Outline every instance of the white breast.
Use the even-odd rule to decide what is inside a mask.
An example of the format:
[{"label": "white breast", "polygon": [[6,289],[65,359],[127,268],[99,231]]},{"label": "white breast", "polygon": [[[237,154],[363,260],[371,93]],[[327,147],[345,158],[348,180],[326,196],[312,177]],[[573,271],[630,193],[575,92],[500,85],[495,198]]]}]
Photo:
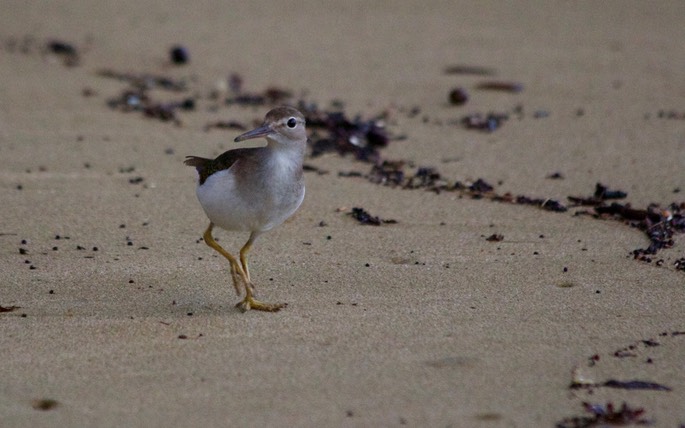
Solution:
[{"label": "white breast", "polygon": [[[289,150],[268,150],[260,154],[269,156],[249,168],[241,167],[239,161],[227,170],[217,172],[208,177],[202,185],[197,187],[197,196],[206,214],[212,223],[227,230],[266,231],[282,223],[296,211],[303,201],[305,192],[304,183],[298,172],[301,168],[301,155]],[[240,179],[236,179],[236,173],[240,173]]]}]

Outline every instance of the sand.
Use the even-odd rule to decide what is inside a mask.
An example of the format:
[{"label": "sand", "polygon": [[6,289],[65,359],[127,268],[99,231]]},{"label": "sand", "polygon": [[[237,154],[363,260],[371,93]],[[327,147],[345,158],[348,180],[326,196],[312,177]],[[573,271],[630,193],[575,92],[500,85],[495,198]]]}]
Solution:
[{"label": "sand", "polygon": [[[685,423],[685,334],[685,274],[673,266],[685,253],[682,234],[650,263],[633,260],[631,251],[649,245],[645,234],[624,224],[540,209],[425,191],[378,186],[362,178],[338,178],[339,170],[367,173],[370,165],[332,154],[306,161],[329,174],[307,173],[307,197],[296,217],[258,240],[251,255],[252,275],[262,299],[290,304],[281,313],[238,312],[226,264],[199,240],[207,222],[194,196],[194,171],[181,163],[185,155],[215,156],[230,147],[239,130],[202,130],[206,123],[219,120],[250,122],[263,116],[269,107],[222,106],[180,114],[183,127],[107,108],[107,100],[120,94],[126,84],[96,75],[102,69],[193,78],[192,87],[204,97],[231,73],[240,73],[248,91],[280,86],[323,106],[340,99],[347,113],[368,118],[386,111],[391,133],[407,136],[382,150],[382,156],[437,168],[446,177],[468,183],[481,177],[501,191],[566,201],[568,195],[591,196],[596,182],[625,191],[634,207],[683,201],[685,185],[685,120],[660,117],[659,111],[684,113],[685,4],[681,2],[431,2],[250,2],[245,4],[164,2],[4,1],[0,18],[0,195],[0,306],[19,308],[0,314],[0,426],[23,426],[323,426],[546,427],[585,413],[582,402],[645,410],[641,417],[668,428]],[[511,111],[520,104],[524,112],[490,134],[467,129],[454,123],[470,112]],[[40,49],[47,40],[65,40],[78,47],[81,62],[73,68]],[[598,386],[572,390],[574,380],[598,385],[610,380],[653,382],[673,389],[630,391]],[[354,206],[398,223],[377,227],[360,225],[344,213]],[[475,85],[489,78],[522,83],[523,92],[477,91]],[[445,67],[456,63],[496,69],[495,77],[444,74]],[[189,65],[169,65],[167,49],[177,42],[189,49]],[[466,88],[471,98],[465,106],[450,106],[447,93],[456,86]],[[223,245],[235,251],[247,238],[241,233],[216,232]],[[504,236],[498,243],[485,240],[494,233]],[[560,171],[564,180],[545,178]]]}]

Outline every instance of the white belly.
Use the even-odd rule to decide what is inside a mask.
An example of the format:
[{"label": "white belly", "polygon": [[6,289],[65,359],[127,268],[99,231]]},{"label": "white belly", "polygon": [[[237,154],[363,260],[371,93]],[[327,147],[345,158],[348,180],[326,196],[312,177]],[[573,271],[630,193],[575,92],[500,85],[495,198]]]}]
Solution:
[{"label": "white belly", "polygon": [[238,186],[230,169],[213,173],[203,184],[197,188],[197,196],[208,218],[217,226],[227,230],[266,231],[281,224],[297,210],[303,201],[305,190],[302,184],[295,186],[293,182],[288,188],[278,177],[273,177],[268,186],[256,177],[252,180],[241,180]]}]

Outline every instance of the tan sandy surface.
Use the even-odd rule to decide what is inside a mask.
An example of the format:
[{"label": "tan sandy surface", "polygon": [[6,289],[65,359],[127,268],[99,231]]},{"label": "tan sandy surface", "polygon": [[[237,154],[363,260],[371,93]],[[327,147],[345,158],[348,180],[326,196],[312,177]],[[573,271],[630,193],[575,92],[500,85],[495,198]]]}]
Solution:
[{"label": "tan sandy surface", "polygon": [[[194,172],[181,164],[185,154],[214,155],[230,147],[238,131],[203,131],[203,124],[221,119],[249,122],[262,117],[268,108],[225,107],[182,114],[183,127],[113,111],[105,103],[126,85],[96,76],[99,69],[195,77],[193,88],[206,94],[231,72],[241,73],[247,90],[260,91],[271,85],[290,88],[323,106],[338,98],[350,115],[390,112],[389,130],[408,138],[391,143],[382,156],[434,167],[451,179],[466,181],[482,177],[502,191],[566,201],[568,195],[591,195],[596,181],[625,191],[635,207],[682,201],[685,184],[685,120],[658,118],[660,109],[685,112],[685,2],[429,2],[203,2],[113,1],[2,1],[0,21],[0,305],[21,307],[0,315],[0,427],[215,426],[309,426],[549,427],[569,416],[583,416],[582,402],[640,407],[655,426],[674,427],[685,422],[685,336],[671,333],[685,330],[685,275],[672,264],[685,254],[685,238],[677,237],[674,248],[659,253],[661,267],[632,260],[631,250],[649,245],[644,233],[616,222],[468,198],[377,186],[361,178],[339,178],[338,171],[368,171],[368,165],[332,154],[306,161],[330,174],[307,173],[307,199],[294,219],[258,240],[251,257],[252,275],[264,300],[289,302],[287,309],[275,314],[237,311],[226,264],[199,240],[207,222],[194,196]],[[485,77],[444,74],[450,63],[493,67],[498,79],[518,81],[526,87],[519,95],[473,89]],[[489,135],[449,123],[472,111],[510,111],[520,103],[525,117],[513,118]],[[673,391],[569,390],[574,368],[588,382],[637,379],[667,385]],[[37,47],[52,38],[73,42],[81,51],[81,65],[69,68]],[[358,206],[399,223],[380,227],[362,226],[336,209]],[[183,68],[168,65],[167,50],[175,42],[190,50],[191,63]],[[447,93],[460,85],[472,94],[466,107],[448,106]],[[235,251],[247,237],[218,231],[222,243]],[[33,37],[26,54],[8,42]],[[57,400],[54,408],[39,411],[38,400]],[[612,353],[636,344],[624,359]],[[505,236],[502,242],[485,241],[493,232]],[[405,114],[414,105],[422,110],[415,118]],[[547,118],[532,118],[535,110],[550,112]],[[544,178],[559,170],[565,180]],[[600,359],[591,368],[588,358],[596,354]]]}]

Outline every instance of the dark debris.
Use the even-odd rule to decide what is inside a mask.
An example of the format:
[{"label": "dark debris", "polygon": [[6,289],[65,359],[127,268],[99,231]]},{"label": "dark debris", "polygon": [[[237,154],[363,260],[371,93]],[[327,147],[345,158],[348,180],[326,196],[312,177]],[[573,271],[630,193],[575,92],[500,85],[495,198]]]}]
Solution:
[{"label": "dark debris", "polygon": [[204,131],[208,131],[212,129],[225,129],[232,130],[245,131],[249,128],[244,124],[237,121],[216,121],[208,123],[204,126]]},{"label": "dark debris", "polygon": [[51,40],[46,43],[46,50],[51,53],[61,58],[65,66],[69,67],[73,67],[79,65],[80,61],[80,57],[79,53],[77,49],[73,44],[60,40]]},{"label": "dark debris", "polygon": [[501,127],[504,122],[509,119],[509,115],[505,113],[497,113],[491,112],[486,114],[478,113],[474,113],[461,117],[460,123],[468,129],[478,130],[486,132],[493,132]]},{"label": "dark debris", "polygon": [[473,192],[475,194],[482,194],[492,192],[494,189],[494,187],[486,182],[482,179],[478,178],[475,182],[468,186],[469,191]]},{"label": "dark debris", "polygon": [[685,120],[685,111],[665,110],[659,110],[656,116],[660,119],[681,120]]},{"label": "dark debris", "polygon": [[503,240],[504,238],[505,237],[501,234],[492,234],[486,238],[486,241],[491,242],[499,242]]},{"label": "dark debris", "polygon": [[33,409],[45,411],[55,409],[60,403],[56,400],[48,398],[37,399],[33,400],[32,405]]},{"label": "dark debris", "polygon": [[556,428],[583,428],[602,427],[607,425],[616,426],[620,426],[633,424],[640,425],[653,425],[653,420],[644,419],[643,416],[645,412],[643,408],[633,408],[624,402],[618,409],[610,402],[605,405],[583,402],[583,407],[585,411],[590,416],[576,416],[566,418],[556,424]]},{"label": "dark debris", "polygon": [[174,101],[160,101],[154,98],[151,93],[155,90],[162,90],[177,93],[189,91],[187,79],[175,79],[161,75],[145,73],[126,73],[108,69],[102,69],[97,72],[98,76],[117,80],[128,85],[122,90],[119,95],[108,99],[106,104],[112,109],[124,112],[140,112],[145,117],[181,125],[182,123],[178,115],[178,111],[192,111],[196,109],[196,97],[187,95]]},{"label": "dark debris", "polygon": [[405,161],[391,161],[385,160],[380,163],[373,165],[367,178],[373,183],[394,187],[397,186],[404,186],[405,182],[405,174],[403,170],[405,165]]},{"label": "dark debris", "polygon": [[458,87],[451,90],[449,94],[449,100],[450,104],[455,105],[464,105],[469,99],[468,93],[463,87]]},{"label": "dark debris", "polygon": [[494,69],[486,67],[479,66],[463,65],[450,65],[444,69],[445,74],[471,75],[477,75],[484,76],[493,75],[497,72]]},{"label": "dark debris", "polygon": [[10,305],[12,306],[4,306],[0,305],[0,313],[12,312],[13,311],[20,308],[20,306]]},{"label": "dark debris", "polygon": [[[616,220],[627,224],[644,232],[649,239],[650,243],[648,247],[635,249],[632,254],[635,259],[647,262],[651,262],[654,255],[660,250],[670,248],[674,245],[674,235],[685,232],[685,202],[673,203],[666,207],[662,207],[656,204],[650,204],[644,209],[633,209],[630,204],[622,204],[615,202],[606,205],[605,200],[626,198],[627,194],[621,191],[609,190],[598,182],[593,197],[568,197],[573,204],[593,207],[591,211],[578,211],[575,215],[590,215],[596,218]],[[679,269],[678,264],[675,269]]]},{"label": "dark debris", "polygon": [[[514,196],[509,193],[498,194],[493,186],[481,178],[469,183],[463,183],[459,181],[452,181],[442,176],[434,167],[417,167],[413,173],[404,170],[410,166],[405,161],[396,161],[384,160],[372,166],[366,178],[373,183],[393,187],[399,187],[403,189],[422,189],[436,193],[447,192],[454,192],[476,199],[489,199],[493,201],[513,204],[534,206],[544,210],[556,212],[564,212],[568,209],[558,201],[547,198],[532,198],[524,195]],[[351,176],[358,177],[360,174],[339,174],[339,176]]]},{"label": "dark debris", "polygon": [[672,391],[672,388],[659,383],[647,381],[637,380],[624,381],[613,379],[597,383],[581,382],[572,382],[569,386],[570,389],[575,390],[589,390],[591,391],[597,388],[605,387],[617,389],[634,390],[639,390],[662,391],[668,392]]},{"label": "dark debris", "polygon": [[102,69],[96,72],[98,76],[106,78],[114,79],[127,84],[134,88],[145,90],[158,89],[176,92],[183,92],[188,90],[188,84],[187,79],[175,79],[162,75],[146,73],[134,73],[120,72],[110,69]]},{"label": "dark debris", "polygon": [[476,88],[480,90],[486,90],[506,92],[513,93],[518,93],[523,91],[523,86],[521,83],[505,81],[486,81],[478,84]]},{"label": "dark debris", "polygon": [[621,381],[612,379],[603,383],[602,386],[619,389],[634,390],[642,390],[665,391],[672,391],[672,388],[658,383],[646,381],[637,380],[625,381]]},{"label": "dark debris", "polygon": [[242,92],[242,81],[239,75],[234,74],[229,79],[229,85],[233,93],[233,96],[226,98],[224,102],[228,105],[236,104],[243,106],[273,106],[286,103],[292,101],[293,96],[292,92],[286,89],[275,87],[270,87],[262,92]]},{"label": "dark debris", "polygon": [[165,122],[171,122],[177,125],[183,124],[177,114],[178,110],[192,110],[196,107],[193,98],[187,98],[174,102],[161,102],[153,100],[145,89],[128,89],[123,91],[118,97],[110,98],[107,102],[108,106],[113,109],[124,112],[140,112],[146,117],[159,120]]},{"label": "dark debris", "polygon": [[602,205],[606,200],[619,199],[623,199],[627,197],[627,193],[619,190],[611,190],[600,183],[596,183],[594,195],[590,197],[585,197],[569,196],[568,198],[573,204],[581,206],[595,206]]},{"label": "dark debris", "polygon": [[312,157],[316,157],[329,152],[336,152],[341,155],[351,154],[358,160],[377,164],[381,162],[379,149],[386,147],[391,138],[382,119],[374,118],[365,120],[358,116],[354,118],[347,117],[343,111],[321,111],[317,106],[300,101],[298,107],[305,116],[307,123],[307,127],[314,131],[311,137]]},{"label": "dark debris", "polygon": [[394,224],[398,222],[395,220],[391,220],[381,219],[377,216],[373,216],[363,209],[364,208],[355,207],[347,214],[352,216],[356,220],[360,223],[364,225],[368,225],[379,226],[383,224]]},{"label": "dark debris", "polygon": [[181,45],[175,45],[170,48],[169,53],[169,58],[171,62],[176,65],[182,65],[187,64],[190,60],[190,55],[188,49]]},{"label": "dark debris", "polygon": [[65,67],[74,67],[79,65],[81,61],[81,55],[78,48],[72,43],[59,39],[53,39],[39,40],[35,37],[31,35],[26,35],[19,37],[12,36],[0,38],[0,48],[11,54],[17,53],[25,55],[35,55],[50,56],[60,61]]},{"label": "dark debris", "polygon": [[568,208],[560,202],[554,199],[530,198],[525,196],[519,195],[516,199],[517,204],[525,205],[529,205],[536,206],[544,210],[555,212],[565,212]]}]

